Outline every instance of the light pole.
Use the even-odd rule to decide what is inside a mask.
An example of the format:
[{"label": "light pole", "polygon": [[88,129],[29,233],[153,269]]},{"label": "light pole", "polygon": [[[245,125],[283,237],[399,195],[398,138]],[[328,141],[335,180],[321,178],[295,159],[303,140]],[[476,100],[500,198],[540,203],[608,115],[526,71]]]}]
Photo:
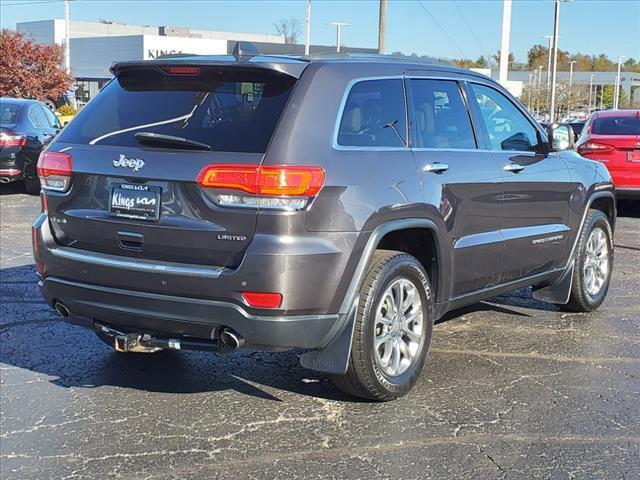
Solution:
[{"label": "light pole", "polygon": [[536,94],[536,114],[539,115],[540,113],[540,104],[541,82],[543,66],[539,66],[538,69],[537,83]]},{"label": "light pole", "polygon": [[387,9],[387,0],[380,0],[379,11],[379,19],[378,42],[378,54],[385,54],[386,21]]},{"label": "light pole", "polygon": [[547,73],[547,94],[549,93],[548,91],[550,86],[551,78],[551,72],[552,44],[553,35],[547,35],[542,38],[547,38],[548,40],[548,51],[547,58],[548,56]]},{"label": "light pole", "polygon": [[593,72],[590,76],[589,98],[588,109],[589,114],[591,111],[592,100],[593,92],[593,83],[594,75]]},{"label": "light pole", "polygon": [[576,61],[571,61],[567,63],[570,65],[570,72],[569,83],[569,87],[571,87],[573,83],[573,65],[578,62]]},{"label": "light pole", "polygon": [[529,72],[528,77],[528,87],[529,85],[528,91],[528,95],[527,108],[531,113],[531,98],[532,82],[532,78],[533,74]]},{"label": "light pole", "polygon": [[306,30],[305,51],[305,55],[310,55],[310,41],[311,35],[310,31],[311,27],[311,0],[307,0],[306,5]]},{"label": "light pole", "polygon": [[550,124],[553,124],[555,119],[555,101],[556,89],[557,67],[558,36],[559,30],[559,25],[560,5],[561,1],[567,2],[571,0],[555,0],[554,11],[553,45],[553,53],[552,51],[553,58],[552,77],[551,84],[550,105],[549,109],[550,121],[549,119]]},{"label": "light pole", "polygon": [[341,35],[341,31],[342,27],[346,27],[351,25],[350,24],[345,22],[331,22],[327,25],[331,25],[336,27],[336,52],[340,52]]},{"label": "light pole", "polygon": [[504,86],[506,86],[508,78],[509,58],[510,26],[511,28],[511,16],[512,0],[504,0],[503,7],[502,33],[501,42],[501,46],[499,64],[499,82]]},{"label": "light pole", "polygon": [[618,109],[619,103],[620,88],[621,76],[621,69],[622,59],[627,58],[624,56],[619,56],[618,59],[617,72],[614,91],[613,105],[613,109]]},{"label": "light pole", "polygon": [[69,11],[69,0],[64,0],[64,26],[65,30],[64,51],[64,56],[65,70],[67,74],[70,74],[70,40]]}]

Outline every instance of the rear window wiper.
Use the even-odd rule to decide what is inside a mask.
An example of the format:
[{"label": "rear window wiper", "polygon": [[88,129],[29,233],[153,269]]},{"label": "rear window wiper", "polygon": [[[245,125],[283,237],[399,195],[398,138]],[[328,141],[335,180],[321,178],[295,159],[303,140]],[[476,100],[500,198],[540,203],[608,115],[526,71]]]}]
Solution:
[{"label": "rear window wiper", "polygon": [[135,140],[144,145],[159,145],[170,146],[178,148],[210,151],[211,147],[210,145],[200,142],[182,137],[148,132],[139,132],[134,135]]}]

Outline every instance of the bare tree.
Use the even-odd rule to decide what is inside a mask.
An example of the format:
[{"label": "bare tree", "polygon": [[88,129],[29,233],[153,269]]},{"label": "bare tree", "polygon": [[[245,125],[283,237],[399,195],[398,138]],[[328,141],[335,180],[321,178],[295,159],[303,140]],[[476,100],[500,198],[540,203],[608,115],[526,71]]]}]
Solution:
[{"label": "bare tree", "polygon": [[277,34],[285,36],[285,44],[293,44],[297,43],[297,42],[302,30],[301,22],[298,19],[293,18],[289,19],[281,19],[274,24]]}]

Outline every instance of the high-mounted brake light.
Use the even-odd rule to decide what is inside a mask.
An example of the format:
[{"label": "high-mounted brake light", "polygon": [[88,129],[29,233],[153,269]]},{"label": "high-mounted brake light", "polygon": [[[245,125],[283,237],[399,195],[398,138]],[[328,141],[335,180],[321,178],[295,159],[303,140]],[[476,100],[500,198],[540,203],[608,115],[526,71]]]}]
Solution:
[{"label": "high-mounted brake light", "polygon": [[296,210],[304,208],[308,202],[309,198],[316,196],[324,185],[325,173],[324,168],[313,166],[268,165],[264,166],[239,164],[216,164],[206,166],[200,173],[196,181],[203,188],[246,193],[252,196],[222,193],[217,194],[217,203],[227,206],[256,207],[289,210]]},{"label": "high-mounted brake light", "polygon": [[26,137],[22,135],[16,134],[12,132],[2,132],[0,135],[0,147],[7,147],[22,146],[26,145],[27,141]]},{"label": "high-mounted brake light", "polygon": [[58,152],[50,152],[46,151],[41,153],[37,165],[37,170],[43,190],[63,192],[67,191],[71,183],[72,173],[72,156],[66,153]]},{"label": "high-mounted brake light", "polygon": [[197,75],[200,71],[200,67],[170,67],[163,69],[166,73],[174,75]]},{"label": "high-mounted brake light", "polygon": [[249,306],[257,308],[269,308],[273,309],[277,308],[281,305],[282,301],[282,294],[278,293],[250,292],[243,292],[242,296],[244,300]]}]

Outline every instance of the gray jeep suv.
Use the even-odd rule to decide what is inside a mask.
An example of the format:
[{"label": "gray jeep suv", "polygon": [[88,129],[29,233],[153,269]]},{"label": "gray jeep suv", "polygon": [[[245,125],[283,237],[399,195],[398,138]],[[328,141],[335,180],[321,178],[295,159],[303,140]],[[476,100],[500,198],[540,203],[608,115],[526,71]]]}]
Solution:
[{"label": "gray jeep suv", "polygon": [[379,400],[395,399],[410,390],[423,370],[435,321],[448,311],[519,288],[534,286],[534,296],[575,311],[592,311],[604,300],[611,276],[613,255],[612,232],[616,217],[614,189],[606,167],[571,152],[572,136],[566,125],[552,128],[549,138],[517,100],[490,78],[436,62],[390,56],[301,58],[239,54],[220,57],[193,56],[114,64],[114,79],[66,127],[39,159],[43,210],[33,228],[34,254],[42,292],[48,303],[71,322],[87,326],[117,351],[152,352],[164,349],[195,349],[227,352],[239,347],[276,351],[300,349],[302,366],[329,374],[337,386],[352,395]]}]

